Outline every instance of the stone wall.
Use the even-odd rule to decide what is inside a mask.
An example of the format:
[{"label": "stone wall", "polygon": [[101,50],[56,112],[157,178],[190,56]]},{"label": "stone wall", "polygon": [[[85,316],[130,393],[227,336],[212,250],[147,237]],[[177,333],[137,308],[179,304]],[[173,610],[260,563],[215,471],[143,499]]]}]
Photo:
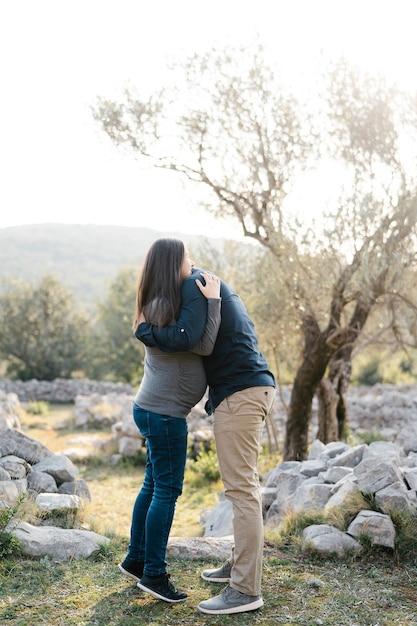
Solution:
[{"label": "stone wall", "polygon": [[120,383],[107,382],[87,380],[67,379],[56,379],[52,381],[40,381],[33,379],[28,381],[12,380],[5,378],[0,380],[0,391],[7,393],[15,393],[19,398],[20,402],[41,401],[69,403],[74,402],[77,395],[89,395],[96,394],[105,395],[111,393],[130,394],[134,394],[135,390],[131,385]]},{"label": "stone wall", "polygon": [[[366,386],[350,387],[346,395],[350,431],[358,435],[371,432],[380,437],[407,447],[410,438],[417,439],[417,385],[408,385],[398,386],[387,384],[380,384],[370,387]],[[279,441],[283,446],[283,436],[285,432],[286,414],[285,406],[289,404],[291,391],[290,387],[283,387],[278,393],[274,411],[274,420],[277,426]],[[316,438],[318,429],[317,412],[317,404],[316,399],[313,403],[313,409],[309,437],[310,443]]]},{"label": "stone wall", "polygon": [[[96,426],[102,417],[104,427],[112,424],[116,437],[131,437],[131,403],[137,390],[128,384],[83,380],[56,379],[52,382],[32,380],[24,382],[7,379],[0,379],[0,395],[8,396],[10,402],[11,394],[15,394],[21,403],[44,400],[50,402],[74,403],[77,423],[80,427],[82,420],[94,421]],[[347,394],[347,403],[350,429],[354,434],[373,433],[378,437],[397,443],[406,449],[417,440],[417,385],[396,386],[379,384],[372,387],[350,387]],[[291,388],[287,386],[277,390],[277,397],[273,412],[273,417],[279,450],[283,450],[287,409],[290,399]],[[203,432],[205,439],[211,426],[210,419],[206,418],[202,402],[192,410],[189,421],[190,430],[197,430]],[[317,406],[315,401],[309,432],[310,443],[316,438],[318,429],[317,418]],[[114,406],[114,414],[108,415],[109,406]],[[19,427],[10,423],[10,414],[7,427]],[[97,410],[101,403],[102,415]],[[107,405],[107,413],[103,411]]]}]

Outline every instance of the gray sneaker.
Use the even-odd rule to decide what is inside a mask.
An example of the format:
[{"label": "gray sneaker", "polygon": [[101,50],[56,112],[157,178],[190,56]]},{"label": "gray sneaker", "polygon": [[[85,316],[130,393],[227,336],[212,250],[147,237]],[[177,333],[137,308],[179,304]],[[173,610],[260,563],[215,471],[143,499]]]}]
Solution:
[{"label": "gray sneaker", "polygon": [[202,579],[211,582],[229,582],[231,575],[232,566],[233,564],[229,560],[220,567],[221,568],[204,570],[201,574]]},{"label": "gray sneaker", "polygon": [[251,596],[240,592],[228,586],[223,591],[221,594],[210,599],[200,602],[197,607],[200,612],[207,614],[231,614],[251,611],[262,607],[264,603],[261,596]]}]

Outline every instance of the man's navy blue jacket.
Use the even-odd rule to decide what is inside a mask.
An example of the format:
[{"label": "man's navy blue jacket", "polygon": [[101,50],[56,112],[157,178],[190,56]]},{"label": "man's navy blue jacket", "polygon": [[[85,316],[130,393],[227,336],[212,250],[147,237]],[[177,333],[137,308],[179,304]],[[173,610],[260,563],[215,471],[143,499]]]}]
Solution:
[{"label": "man's navy blue jacket", "polygon": [[[215,346],[211,355],[203,358],[209,389],[209,399],[206,408],[209,415],[229,395],[247,388],[259,386],[275,386],[274,376],[269,370],[266,360],[260,352],[254,326],[241,299],[229,285],[221,281],[220,295],[221,299],[221,322]],[[156,346],[165,352],[188,351],[197,343],[204,331],[207,315],[207,301],[194,281],[198,278],[204,283],[204,278],[200,275],[201,270],[195,270],[185,280],[182,287],[182,307],[177,323],[173,326],[159,328],[146,323],[140,324],[135,336],[148,346]]]}]

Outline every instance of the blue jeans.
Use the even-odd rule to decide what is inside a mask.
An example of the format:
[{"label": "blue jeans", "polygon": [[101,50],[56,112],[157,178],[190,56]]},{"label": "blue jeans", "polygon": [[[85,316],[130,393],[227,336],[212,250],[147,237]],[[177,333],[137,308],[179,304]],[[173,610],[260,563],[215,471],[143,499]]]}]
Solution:
[{"label": "blue jeans", "polygon": [[131,527],[130,541],[126,560],[144,561],[144,574],[154,576],[166,573],[166,550],[174,514],[176,502],[182,491],[187,450],[187,441],[188,431],[186,419],[173,417],[150,412],[143,409],[134,403],[133,416],[138,429],[146,441],[146,463],[143,484],[134,504]]}]

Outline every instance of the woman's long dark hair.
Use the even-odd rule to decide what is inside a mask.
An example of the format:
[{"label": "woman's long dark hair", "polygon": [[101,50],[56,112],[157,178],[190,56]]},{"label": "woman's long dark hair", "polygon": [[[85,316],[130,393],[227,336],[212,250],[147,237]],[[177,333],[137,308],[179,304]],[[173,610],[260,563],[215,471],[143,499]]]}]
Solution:
[{"label": "woman's long dark hair", "polygon": [[159,326],[165,326],[177,319],[181,306],[181,287],[183,280],[181,275],[183,262],[185,254],[185,248],[182,241],[169,238],[162,238],[155,241],[147,252],[138,285],[135,315],[133,325],[133,332],[137,330],[140,315],[143,312],[147,321]]}]

